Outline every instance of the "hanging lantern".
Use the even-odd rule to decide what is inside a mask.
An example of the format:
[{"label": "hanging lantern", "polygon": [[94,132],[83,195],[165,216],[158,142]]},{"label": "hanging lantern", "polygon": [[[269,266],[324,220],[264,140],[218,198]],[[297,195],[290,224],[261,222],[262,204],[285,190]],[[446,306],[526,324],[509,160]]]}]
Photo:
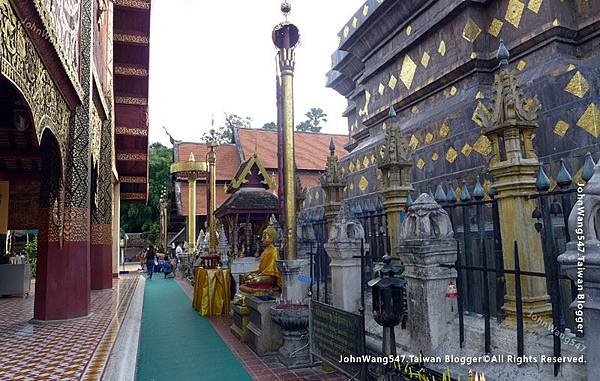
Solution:
[{"label": "hanging lantern", "polygon": [[445,295],[446,298],[457,298],[458,296],[458,292],[456,284],[454,282],[450,282],[448,285]]}]

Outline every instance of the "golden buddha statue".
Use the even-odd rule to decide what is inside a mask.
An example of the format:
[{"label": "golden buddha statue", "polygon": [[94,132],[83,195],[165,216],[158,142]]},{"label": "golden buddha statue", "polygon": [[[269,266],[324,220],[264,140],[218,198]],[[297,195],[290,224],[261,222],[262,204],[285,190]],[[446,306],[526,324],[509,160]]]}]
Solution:
[{"label": "golden buddha statue", "polygon": [[282,288],[282,279],[281,274],[276,265],[276,261],[279,260],[279,249],[273,244],[276,242],[277,232],[270,222],[264,230],[262,236],[262,241],[265,247],[260,257],[259,268],[255,270],[240,276],[240,288],[235,298],[234,303],[243,305],[245,296],[252,295],[263,295]]}]

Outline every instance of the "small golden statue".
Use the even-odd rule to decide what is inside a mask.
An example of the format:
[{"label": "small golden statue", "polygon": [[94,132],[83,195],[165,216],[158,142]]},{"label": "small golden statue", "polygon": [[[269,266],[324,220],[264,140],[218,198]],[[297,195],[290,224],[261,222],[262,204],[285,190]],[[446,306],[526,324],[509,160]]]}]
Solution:
[{"label": "small golden statue", "polygon": [[234,299],[235,304],[243,305],[245,301],[245,296],[252,295],[263,295],[276,290],[280,290],[282,286],[282,279],[281,274],[276,265],[276,261],[279,260],[279,249],[274,244],[277,238],[277,232],[270,222],[262,234],[262,241],[265,247],[260,257],[259,268],[255,270],[240,276],[240,288]]}]

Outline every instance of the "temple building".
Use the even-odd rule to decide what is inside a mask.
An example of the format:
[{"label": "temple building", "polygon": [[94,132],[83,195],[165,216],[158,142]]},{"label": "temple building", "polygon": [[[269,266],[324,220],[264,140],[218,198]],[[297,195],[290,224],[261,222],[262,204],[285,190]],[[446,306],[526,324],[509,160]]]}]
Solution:
[{"label": "temple building", "polygon": [[3,264],[9,261],[4,252],[7,233],[18,231],[39,232],[34,316],[35,320],[63,320],[87,316],[90,312],[90,291],[113,288],[113,276],[118,275],[119,213],[120,202],[145,202],[147,198],[148,104],[150,1],[99,0],[29,1],[0,0],[0,244]]},{"label": "temple building", "polygon": [[[241,128],[235,128],[233,135],[233,142],[229,144],[223,144],[216,147],[217,159],[217,168],[216,172],[217,190],[216,199],[218,208],[227,202],[238,188],[231,185],[237,177],[241,175],[245,167],[254,157],[254,161],[261,169],[261,176],[269,177],[273,184],[269,189],[273,194],[277,194],[277,178],[276,174],[278,170],[277,147],[277,132],[268,130]],[[316,187],[319,183],[319,176],[326,168],[328,147],[332,141],[338,148],[338,153],[341,158],[347,153],[343,147],[348,144],[348,136],[317,133],[296,133],[296,161],[297,171],[302,188],[308,189]],[[187,180],[173,175],[174,193],[171,221],[184,222],[188,215],[189,205],[189,188]],[[191,155],[197,160],[206,160],[206,156],[209,151],[209,144],[174,141],[173,146],[173,163],[189,161]],[[208,205],[207,196],[207,179],[201,179],[197,181],[196,200],[196,230],[206,229],[204,225],[206,218]],[[186,240],[183,229],[179,235],[174,238],[174,242],[182,242]]]}]

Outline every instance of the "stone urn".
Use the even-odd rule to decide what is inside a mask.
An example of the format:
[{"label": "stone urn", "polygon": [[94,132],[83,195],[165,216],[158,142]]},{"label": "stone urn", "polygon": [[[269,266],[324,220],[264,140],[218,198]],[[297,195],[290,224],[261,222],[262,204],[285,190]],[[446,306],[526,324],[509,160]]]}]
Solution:
[{"label": "stone urn", "polygon": [[309,339],[308,335],[309,317],[309,310],[308,305],[287,303],[280,303],[270,308],[271,317],[274,322],[281,327],[283,340],[283,344],[278,352],[278,357],[281,362],[289,368],[301,367],[310,364]]}]

